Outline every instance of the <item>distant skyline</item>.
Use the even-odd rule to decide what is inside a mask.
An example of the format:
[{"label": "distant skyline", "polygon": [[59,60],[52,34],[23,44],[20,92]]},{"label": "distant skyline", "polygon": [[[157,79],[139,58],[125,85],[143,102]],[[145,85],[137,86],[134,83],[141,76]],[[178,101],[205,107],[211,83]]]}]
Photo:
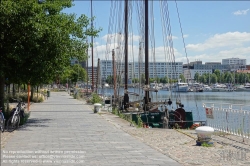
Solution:
[{"label": "distant skyline", "polygon": [[[177,3],[186,48],[187,56],[190,62],[197,60],[201,60],[203,63],[208,62],[220,62],[224,59],[231,58],[237,58],[246,59],[248,64],[250,64],[250,2],[248,1],[176,1]],[[103,30],[99,33],[99,37],[94,39],[94,65],[96,66],[98,57],[102,60],[106,59],[111,60],[111,54],[106,56],[107,47],[106,47],[108,31],[110,27],[116,25],[109,25],[110,11],[114,11],[114,8],[111,8],[111,1],[99,1],[93,0],[93,14],[96,18],[94,22],[95,27],[101,27]],[[180,62],[187,63],[187,61],[179,22],[177,12],[175,1],[169,1],[169,10],[172,36],[175,58],[175,62]],[[163,44],[162,33],[162,27],[160,11],[160,1],[154,0],[154,22],[155,49],[156,61],[166,61]],[[74,1],[75,6],[64,10],[65,13],[74,13],[79,17],[81,13],[90,17],[91,13],[90,0]],[[139,36],[138,27],[135,14],[138,12],[134,8],[132,12],[133,21],[132,23],[135,28],[129,32],[133,40],[133,44],[134,55],[138,55],[139,50],[138,43]],[[129,47],[132,51],[132,42],[129,42]],[[115,49],[118,45],[117,43],[111,46]],[[91,65],[91,59],[89,59],[89,65]],[[128,60],[132,61],[131,55]],[[123,9],[120,13],[123,14]]]}]

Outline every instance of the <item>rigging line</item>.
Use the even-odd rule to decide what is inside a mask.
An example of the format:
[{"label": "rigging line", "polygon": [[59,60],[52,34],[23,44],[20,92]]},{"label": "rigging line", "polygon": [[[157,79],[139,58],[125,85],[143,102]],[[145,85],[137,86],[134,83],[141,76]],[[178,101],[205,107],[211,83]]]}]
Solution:
[{"label": "rigging line", "polygon": [[[162,1],[160,1],[160,8],[161,20],[162,30],[163,38],[163,42],[164,48],[163,46],[164,50],[165,64],[164,70],[165,68],[166,72],[167,70],[168,72],[166,64],[167,63],[166,54],[166,49],[165,44],[166,46],[165,42],[166,44],[165,35],[166,37],[165,32],[164,34],[166,27],[165,29],[165,24],[163,24],[164,21],[162,20],[164,20],[162,12],[163,12],[162,9]],[[168,73],[167,74],[168,76]]]},{"label": "rigging line", "polygon": [[[176,6],[179,22],[180,28],[182,36],[182,39],[184,47],[186,57],[187,61],[187,63],[188,67],[187,65],[188,71],[188,78],[191,78],[191,75],[189,67],[189,60],[187,56],[186,46],[184,38],[184,36],[181,23],[180,16],[177,3],[176,0],[175,1]],[[197,99],[198,98],[194,98],[197,100],[195,100],[196,106],[196,110],[198,114],[199,119],[200,119],[200,115],[198,110]],[[194,93],[195,97],[198,97],[195,95]]]},{"label": "rigging line", "polygon": [[[170,47],[170,51],[172,56],[171,57],[173,61],[172,63],[172,67],[174,71],[175,77],[178,81],[176,66],[174,53],[173,46],[172,36],[171,32],[170,17],[168,7],[168,2],[165,2],[166,8],[167,8],[166,12],[167,14],[167,18],[168,22],[167,20],[168,26],[167,25],[168,29],[168,39]],[[181,101],[179,89],[179,86],[176,87],[178,88],[175,92],[175,93],[180,100]],[[178,84],[178,83],[179,82],[175,83]]]},{"label": "rigging line", "polygon": [[111,42],[111,37],[113,28],[112,27],[114,16],[113,14],[114,2],[115,1],[111,0],[110,13],[109,21],[108,32],[107,39],[106,48],[105,59],[104,63],[105,61],[105,76],[106,77],[102,78],[106,80],[103,82],[106,82],[107,76],[107,60],[109,59],[109,55]]},{"label": "rigging line", "polygon": [[[168,49],[168,44],[166,40],[167,35],[166,32],[166,27],[164,23],[166,22],[165,19],[163,12],[163,9],[162,0],[160,2],[161,19],[162,29],[163,36],[164,50],[165,60],[166,64],[165,64],[166,66],[165,67],[167,75],[168,78],[169,78],[169,71],[168,68],[169,68],[168,66],[169,58],[167,62],[167,50],[169,55],[169,50],[166,49],[166,46]],[[169,94],[169,98],[172,98],[172,93],[171,89],[169,89],[170,93]],[[172,75],[170,77],[172,80]],[[168,84],[169,82],[169,80],[170,79],[168,79]],[[171,88],[171,83],[170,86]]]},{"label": "rigging line", "polygon": [[[170,34],[165,31],[168,30],[169,33],[169,28],[170,21],[169,20],[168,13],[164,13],[165,10],[165,12],[169,9],[165,9],[167,8],[165,4],[166,3],[162,3],[163,2],[165,1],[161,1],[161,7],[163,18],[163,23],[168,23],[167,24],[167,28],[165,24],[163,24],[164,26],[164,34],[165,44],[166,42],[167,46],[165,46],[167,50],[167,56],[170,63],[169,62],[169,67],[168,67],[172,72],[167,74],[171,74],[170,75],[171,80],[173,80],[173,76],[175,72],[174,68],[173,67],[173,56],[170,56],[174,53],[171,50],[171,46],[170,39],[169,40],[170,36],[168,35]],[[170,95],[172,99],[172,90],[170,90]],[[170,86],[172,86],[171,84],[170,82]]]},{"label": "rigging line", "polygon": [[[151,0],[151,6],[150,11],[151,15],[151,19],[150,24],[151,22],[151,32],[150,30],[151,34],[150,32],[151,42],[151,52],[153,60],[153,70],[154,68],[153,75],[154,80],[155,78],[154,74],[156,74],[156,78],[158,78],[158,72],[156,68],[155,52],[155,45],[154,30],[154,18],[153,5],[153,1]],[[158,82],[158,80],[155,81]],[[156,85],[155,86],[156,88]]]},{"label": "rigging line", "polygon": [[133,19],[132,14],[133,9],[132,7],[132,3],[130,0],[128,6],[128,12],[129,16],[130,20],[129,18],[130,21],[129,21],[131,32],[132,37],[131,40],[132,47],[131,48],[132,54],[131,52],[133,62],[132,63],[132,68],[131,72],[132,84],[133,82],[134,68],[135,64],[134,63],[134,41],[133,43],[134,39],[133,26],[132,17]]}]

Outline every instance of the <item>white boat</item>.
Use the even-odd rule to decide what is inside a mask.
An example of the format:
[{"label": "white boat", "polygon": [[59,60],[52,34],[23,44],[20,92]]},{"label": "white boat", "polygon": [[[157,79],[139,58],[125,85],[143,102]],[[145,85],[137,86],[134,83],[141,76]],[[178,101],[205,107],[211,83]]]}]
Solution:
[{"label": "white boat", "polygon": [[180,82],[180,79],[177,84],[176,82],[173,86],[174,87],[171,87],[172,92],[188,92],[189,88],[188,83],[184,83]]},{"label": "white boat", "polygon": [[235,90],[232,88],[227,87],[225,84],[214,84],[214,86],[212,88],[212,92],[231,92]]},{"label": "white boat", "polygon": [[160,90],[165,91],[169,91],[170,87],[170,85],[169,84],[165,84],[165,86],[164,84]]},{"label": "white boat", "polygon": [[250,91],[250,83],[248,83],[242,86],[237,87],[236,90],[237,91]]},{"label": "white boat", "polygon": [[212,88],[207,85],[203,85],[203,91],[209,92],[212,91]]},{"label": "white boat", "polygon": [[105,82],[104,87],[108,88],[106,87],[110,87],[108,83],[106,83]]}]

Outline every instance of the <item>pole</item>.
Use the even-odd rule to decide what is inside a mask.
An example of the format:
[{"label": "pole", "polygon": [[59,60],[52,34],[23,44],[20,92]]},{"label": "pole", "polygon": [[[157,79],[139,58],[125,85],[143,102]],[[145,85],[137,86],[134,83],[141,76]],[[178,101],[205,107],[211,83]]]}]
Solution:
[{"label": "pole", "polygon": [[112,61],[113,67],[113,77],[114,91],[114,102],[113,103],[117,102],[116,101],[116,94],[117,96],[116,87],[116,68],[115,57],[115,53],[113,48],[112,53],[112,57],[113,63]]},{"label": "pole", "polygon": [[97,71],[96,76],[96,92],[98,95],[98,83],[99,79],[100,75],[99,77],[100,69],[100,59],[98,58],[97,70],[96,73]]},{"label": "pole", "polygon": [[28,83],[28,102],[27,100],[28,104],[28,112],[30,109],[29,110],[30,106],[30,83]]},{"label": "pole", "polygon": [[[148,54],[148,0],[144,0],[145,4],[145,84],[149,89],[149,77],[148,62],[148,57],[149,59]],[[150,102],[149,93],[149,91],[147,90],[145,91],[144,104],[146,105]],[[145,105],[144,108],[146,108]]]},{"label": "pole", "polygon": [[[92,50],[91,48],[92,56],[92,93],[94,90],[94,75],[93,77],[94,73],[93,75],[94,71],[93,62],[93,36],[91,36]],[[92,4],[92,0],[91,1],[91,30],[93,30],[93,15]]]},{"label": "pole", "polygon": [[125,30],[124,28],[125,32],[125,51],[124,49],[125,57],[125,82],[124,97],[124,109],[125,109],[129,107],[128,105],[129,101],[128,90],[128,84],[127,86],[128,82],[128,0],[125,0]]}]

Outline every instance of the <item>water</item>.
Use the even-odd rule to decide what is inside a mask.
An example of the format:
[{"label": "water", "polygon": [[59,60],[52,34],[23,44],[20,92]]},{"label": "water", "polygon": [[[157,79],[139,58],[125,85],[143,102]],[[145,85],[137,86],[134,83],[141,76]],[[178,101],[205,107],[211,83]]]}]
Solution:
[{"label": "water", "polygon": [[[210,106],[209,102],[210,103],[214,103],[216,107],[220,107],[222,103],[224,108],[228,108],[229,104],[234,104],[232,109],[239,109],[246,110],[250,111],[250,92],[197,92],[175,93],[167,91],[158,91],[157,93],[153,92],[150,92],[150,96],[152,101],[163,101],[167,100],[171,98],[173,103],[172,106],[173,110],[177,108],[175,102],[178,97],[180,99],[182,104],[184,104],[184,109],[188,112],[193,112],[193,119],[197,121],[205,121],[206,119],[205,109],[203,107],[203,103],[208,103],[205,105]],[[138,100],[143,99],[144,95],[144,91],[140,90],[133,88],[129,88],[128,91],[131,92],[135,92],[140,94],[140,96],[138,97],[132,95],[128,95],[130,96],[130,101]],[[105,94],[111,96],[109,95],[113,95],[113,89],[109,88],[107,89],[99,89],[99,93]],[[120,89],[119,93],[123,96],[123,89]],[[240,105],[238,104],[242,105],[244,106],[238,106]]]}]

